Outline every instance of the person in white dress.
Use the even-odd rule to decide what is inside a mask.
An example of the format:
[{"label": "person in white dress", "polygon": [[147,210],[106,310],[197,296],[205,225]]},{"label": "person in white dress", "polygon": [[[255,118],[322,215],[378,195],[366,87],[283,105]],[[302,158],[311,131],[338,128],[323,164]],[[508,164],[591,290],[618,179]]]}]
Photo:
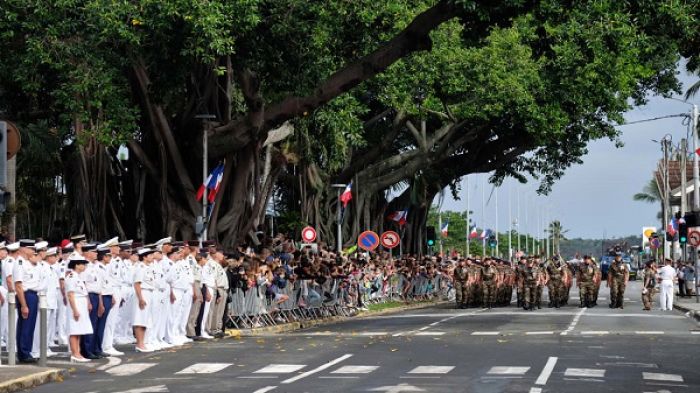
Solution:
[{"label": "person in white dress", "polygon": [[662,311],[673,310],[674,282],[677,278],[676,270],[672,266],[672,260],[666,258],[665,262],[665,266],[659,269],[658,276],[658,282],[660,282],[660,307]]},{"label": "person in white dress", "polygon": [[90,308],[87,287],[80,273],[85,271],[88,261],[79,256],[73,256],[70,260],[68,266],[70,270],[65,279],[65,285],[69,308],[67,315],[67,333],[69,336],[69,347],[71,354],[71,362],[83,363],[91,361],[82,356],[80,346],[81,336],[86,335],[93,334],[92,325],[89,316]]},{"label": "person in white dress", "polygon": [[153,296],[153,292],[156,288],[156,281],[155,272],[152,266],[154,250],[149,248],[142,248],[138,253],[140,261],[134,268],[134,291],[135,293],[133,311],[133,327],[136,344],[135,350],[138,352],[153,352],[153,349],[145,345],[146,331],[153,327],[152,302]]}]

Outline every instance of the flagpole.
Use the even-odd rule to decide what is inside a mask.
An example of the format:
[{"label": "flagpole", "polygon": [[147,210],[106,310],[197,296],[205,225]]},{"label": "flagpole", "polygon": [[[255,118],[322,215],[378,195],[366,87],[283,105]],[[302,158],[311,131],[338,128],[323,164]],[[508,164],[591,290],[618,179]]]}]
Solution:
[{"label": "flagpole", "polygon": [[443,252],[443,241],[442,228],[441,207],[441,203],[438,207],[438,225],[440,230],[439,243],[439,255],[442,256]]},{"label": "flagpole", "polygon": [[509,182],[508,195],[508,214],[509,212],[508,219],[508,229],[509,227],[508,234],[508,261],[512,261],[512,254],[513,256],[512,247],[512,220],[511,197],[511,185]]},{"label": "flagpole", "polygon": [[466,179],[466,186],[467,192],[466,197],[467,201],[466,222],[466,230],[465,228],[466,234],[466,242],[465,257],[469,257],[470,236],[470,232],[469,207],[469,176],[467,176]]},{"label": "flagpole", "polygon": [[[482,234],[486,230],[485,209],[485,192],[486,184],[485,177],[482,176],[482,220],[484,227],[482,230]],[[486,249],[485,245],[486,243],[485,236],[482,240],[482,257],[486,257]]]},{"label": "flagpole", "polygon": [[516,230],[517,237],[517,248],[519,252],[521,250],[521,246],[520,223],[520,187],[519,185],[516,191],[516,195],[517,207],[516,211],[517,219],[516,217],[517,223],[517,227],[516,225],[517,231]]},{"label": "flagpole", "polygon": [[499,248],[500,244],[499,239],[499,217],[498,200],[499,188],[495,186],[495,217],[496,215],[495,222],[495,232],[496,248],[492,252],[493,256],[499,257],[500,255]]}]

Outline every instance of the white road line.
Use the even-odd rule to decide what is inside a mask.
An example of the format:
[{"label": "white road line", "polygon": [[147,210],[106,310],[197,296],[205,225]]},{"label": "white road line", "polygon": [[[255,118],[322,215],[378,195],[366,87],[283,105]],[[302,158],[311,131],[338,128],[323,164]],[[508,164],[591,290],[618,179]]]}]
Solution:
[{"label": "white road line", "polygon": [[106,370],[106,372],[112,375],[117,376],[128,376],[137,374],[146,370],[156,365],[156,363],[127,363]]},{"label": "white road line", "polygon": [[655,373],[647,372],[643,372],[643,379],[646,380],[660,381],[677,382],[684,382],[682,375],[671,374]]},{"label": "white road line", "polygon": [[353,356],[352,354],[346,354],[338,358],[316,368],[298,375],[294,377],[288,379],[281,382],[283,384],[289,384],[324,370],[333,366]]},{"label": "white road line", "polygon": [[539,385],[546,385],[547,382],[557,362],[558,358],[556,357],[549,357],[541,373],[534,384]]},{"label": "white road line", "polygon": [[661,331],[635,331],[635,334],[642,335],[662,335],[666,333],[662,331]]},{"label": "white road line", "polygon": [[607,335],[611,332],[607,331],[581,331],[580,334],[583,335]]},{"label": "white road line", "polygon": [[524,334],[529,335],[553,335],[554,333],[554,331],[534,331],[532,332],[527,332]]},{"label": "white road line", "polygon": [[362,336],[382,336],[390,334],[387,332],[359,332],[361,333],[357,333],[357,335]]},{"label": "white road line", "polygon": [[457,315],[453,315],[432,323],[426,326],[424,326],[415,330],[410,331],[406,332],[400,332],[393,335],[393,337],[396,337],[410,335],[420,335],[422,334],[418,334],[439,324],[456,318],[462,315],[459,314]]},{"label": "white road line", "polygon": [[447,374],[455,368],[454,366],[419,366],[408,372],[408,374]]},{"label": "white road line", "polygon": [[372,372],[379,368],[378,366],[357,366],[347,365],[349,366],[344,366],[330,373],[333,374],[367,374]]},{"label": "white road line", "polygon": [[501,366],[493,366],[486,374],[493,374],[502,375],[506,374],[523,375],[529,371],[530,367],[523,367]]},{"label": "white road line", "polygon": [[240,376],[235,378],[239,379],[275,379],[280,378],[277,376]]},{"label": "white road line", "polygon": [[111,367],[117,366],[121,364],[122,363],[122,359],[118,357],[113,356],[108,358],[108,363],[99,367],[96,368],[96,370],[101,371],[103,371]]},{"label": "white road line", "polygon": [[446,332],[427,332],[423,331],[415,334],[417,336],[441,336],[446,334]]},{"label": "white road line", "polygon": [[291,364],[271,364],[267,366],[254,372],[255,374],[260,373],[278,373],[276,374],[292,373],[298,371],[307,365]]},{"label": "white road line", "polygon": [[574,377],[597,378],[604,378],[605,374],[605,369],[594,369],[572,368],[566,368],[564,376],[567,377]]},{"label": "white road line", "polygon": [[265,393],[273,390],[277,387],[275,386],[268,386],[264,387],[255,391],[254,393]]},{"label": "white road line", "polygon": [[585,312],[588,308],[582,308],[581,310],[577,312],[572,321],[565,331],[563,331],[560,335],[564,336],[568,335],[569,332],[573,331],[573,330],[578,323],[581,317]]},{"label": "white road line", "polygon": [[116,392],[114,393],[162,393],[169,392],[169,390],[166,385],[158,385],[156,386],[152,386],[148,387],[138,388],[122,391]]},{"label": "white road line", "polygon": [[542,391],[542,389],[540,388],[532,387],[529,392],[530,393],[541,393]]},{"label": "white road line", "polygon": [[475,331],[477,332],[472,332],[471,335],[476,336],[495,336],[500,334],[500,332],[484,331]]},{"label": "white road line", "polygon": [[191,365],[184,369],[175,373],[176,374],[209,374],[218,372],[232,365],[232,363],[197,363],[192,365]]},{"label": "white road line", "polygon": [[691,334],[696,335],[700,335],[700,331],[691,331]]},{"label": "white road line", "polygon": [[361,377],[357,376],[320,376],[319,379],[358,379]]}]

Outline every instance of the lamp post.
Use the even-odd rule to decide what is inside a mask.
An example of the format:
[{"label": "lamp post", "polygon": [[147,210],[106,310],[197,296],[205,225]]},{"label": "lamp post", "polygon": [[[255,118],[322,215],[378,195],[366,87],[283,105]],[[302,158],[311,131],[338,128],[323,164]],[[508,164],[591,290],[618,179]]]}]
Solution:
[{"label": "lamp post", "polygon": [[347,185],[345,184],[332,184],[331,187],[337,189],[337,199],[338,203],[337,214],[337,232],[336,236],[337,238],[337,252],[339,256],[342,252],[342,244],[343,246],[342,237],[342,212],[341,203],[340,199],[341,191],[345,189]]},{"label": "lamp post", "polygon": [[[206,181],[208,174],[208,135],[211,125],[211,121],[217,117],[211,114],[199,114],[194,117],[203,121],[202,143],[203,148],[202,159],[202,177],[204,183]],[[208,190],[207,185],[205,185],[202,200],[202,216],[197,218],[197,226],[201,225],[200,241],[203,242],[207,240],[208,215],[207,214],[207,198]]]}]

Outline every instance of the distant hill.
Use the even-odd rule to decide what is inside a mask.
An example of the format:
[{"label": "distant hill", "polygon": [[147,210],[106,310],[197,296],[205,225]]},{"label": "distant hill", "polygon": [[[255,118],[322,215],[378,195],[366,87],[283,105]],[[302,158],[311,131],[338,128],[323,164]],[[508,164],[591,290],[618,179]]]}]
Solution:
[{"label": "distant hill", "polygon": [[599,257],[609,248],[619,245],[624,252],[627,252],[631,246],[640,245],[642,241],[641,236],[629,236],[629,237],[609,239],[586,239],[578,238],[563,240],[560,247],[562,256],[568,259],[574,257],[577,253],[581,255],[591,255],[595,257]]}]

